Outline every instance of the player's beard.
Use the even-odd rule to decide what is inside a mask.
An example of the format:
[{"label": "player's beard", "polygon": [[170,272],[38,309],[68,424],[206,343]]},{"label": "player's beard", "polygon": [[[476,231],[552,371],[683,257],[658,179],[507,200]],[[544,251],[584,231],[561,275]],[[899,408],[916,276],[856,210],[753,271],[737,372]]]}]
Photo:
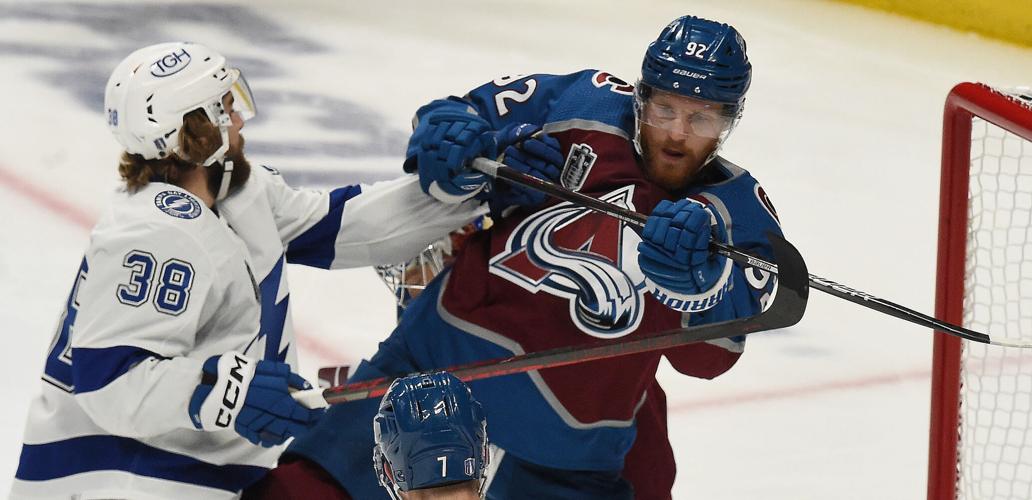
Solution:
[{"label": "player's beard", "polygon": [[[679,193],[689,186],[703,168],[706,157],[713,148],[713,144],[690,144],[686,141],[678,141],[669,139],[662,133],[643,135],[640,140],[642,161],[646,177],[652,182],[672,193]],[[672,156],[666,151],[675,151],[677,156]]]},{"label": "player's beard", "polygon": [[[251,167],[243,153],[245,140],[241,135],[238,147],[231,147],[225,156],[225,161],[231,161],[233,164],[233,170],[231,175],[228,193],[232,194],[245,184],[250,175]],[[224,168],[218,168],[214,165],[212,165],[217,168],[209,168],[208,177],[208,185],[212,193],[219,193],[224,172]]]}]

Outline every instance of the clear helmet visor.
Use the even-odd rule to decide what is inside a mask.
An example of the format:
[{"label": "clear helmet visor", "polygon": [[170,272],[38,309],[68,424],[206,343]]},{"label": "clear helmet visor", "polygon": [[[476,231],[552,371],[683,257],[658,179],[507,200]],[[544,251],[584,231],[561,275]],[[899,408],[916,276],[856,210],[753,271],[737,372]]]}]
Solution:
[{"label": "clear helmet visor", "polygon": [[661,129],[674,134],[688,135],[705,138],[723,139],[733,127],[739,115],[740,106],[731,105],[689,97],[652,88],[639,82],[635,92],[635,111],[641,124]]},{"label": "clear helmet visor", "polygon": [[250,88],[243,74],[236,68],[229,68],[232,80],[230,91],[233,97],[233,111],[237,113],[244,122],[254,117],[257,113],[255,101]]}]

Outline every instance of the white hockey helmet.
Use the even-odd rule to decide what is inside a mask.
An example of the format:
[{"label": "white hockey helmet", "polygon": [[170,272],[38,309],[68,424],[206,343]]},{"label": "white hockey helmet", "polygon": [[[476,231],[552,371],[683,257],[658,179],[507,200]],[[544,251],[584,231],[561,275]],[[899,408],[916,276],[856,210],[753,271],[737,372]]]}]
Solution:
[{"label": "white hockey helmet", "polygon": [[198,108],[203,109],[210,121],[219,128],[222,138],[222,146],[202,163],[207,166],[222,161],[229,146],[228,131],[231,122],[229,113],[223,109],[222,98],[228,92],[233,92],[234,108],[245,121],[256,114],[255,104],[248,85],[238,69],[227,68],[225,57],[204,45],[187,42],[173,42],[152,45],[133,52],[116,67],[108,81],[105,93],[105,106],[109,128],[128,153],[138,154],[147,159],[161,159],[179,151],[178,133],[184,122],[184,115]]}]

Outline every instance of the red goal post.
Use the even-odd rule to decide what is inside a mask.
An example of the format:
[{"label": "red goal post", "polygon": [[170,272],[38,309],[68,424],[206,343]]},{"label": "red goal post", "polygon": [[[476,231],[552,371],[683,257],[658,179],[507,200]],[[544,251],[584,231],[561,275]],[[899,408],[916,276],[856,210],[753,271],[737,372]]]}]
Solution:
[{"label": "red goal post", "polygon": [[[947,96],[944,114],[935,317],[979,331],[1010,337],[1032,337],[1032,207],[1032,108],[1027,101],[981,84],[960,83]],[[1031,498],[1032,486],[1032,352],[995,346],[978,346],[937,331],[934,337],[928,485],[928,500]]]}]

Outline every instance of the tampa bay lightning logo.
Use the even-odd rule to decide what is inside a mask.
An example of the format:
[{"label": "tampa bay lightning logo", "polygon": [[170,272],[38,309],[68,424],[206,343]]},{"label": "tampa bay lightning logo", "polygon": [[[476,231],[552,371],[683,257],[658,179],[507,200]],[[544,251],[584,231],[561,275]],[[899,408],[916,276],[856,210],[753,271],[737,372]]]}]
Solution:
[{"label": "tampa bay lightning logo", "polygon": [[[568,203],[563,203],[538,212],[527,218],[510,233],[504,252],[491,257],[490,272],[533,293],[543,292],[570,299],[570,319],[580,330],[594,337],[608,339],[621,337],[635,331],[643,316],[645,287],[644,278],[637,264],[635,248],[641,238],[623,222]],[[632,198],[633,186],[628,186],[604,195],[601,199],[633,210]]]},{"label": "tampa bay lightning logo", "polygon": [[155,205],[162,211],[167,214],[174,217],[184,219],[193,219],[200,216],[202,210],[199,202],[192,197],[180,191],[162,191],[155,196],[154,201]]}]

